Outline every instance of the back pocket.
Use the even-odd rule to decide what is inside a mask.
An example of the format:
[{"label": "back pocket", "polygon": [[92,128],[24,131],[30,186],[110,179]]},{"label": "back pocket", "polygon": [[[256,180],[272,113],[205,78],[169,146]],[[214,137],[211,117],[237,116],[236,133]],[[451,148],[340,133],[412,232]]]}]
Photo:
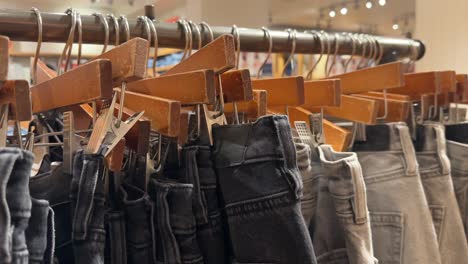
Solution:
[{"label": "back pocket", "polygon": [[400,264],[402,257],[402,243],[404,232],[404,219],[402,214],[397,212],[370,212],[370,217],[372,233],[372,238],[375,256],[379,260],[379,264]]}]

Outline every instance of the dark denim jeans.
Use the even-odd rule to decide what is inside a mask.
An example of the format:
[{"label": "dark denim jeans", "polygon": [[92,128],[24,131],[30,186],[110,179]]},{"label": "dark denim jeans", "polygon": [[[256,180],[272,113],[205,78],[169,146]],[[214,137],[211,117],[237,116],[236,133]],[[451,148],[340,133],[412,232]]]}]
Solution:
[{"label": "dark denim jeans", "polygon": [[36,199],[32,198],[32,205],[31,216],[26,232],[26,236],[29,255],[29,264],[52,264],[54,259],[53,257],[55,244],[54,243],[55,232],[54,223],[54,212],[50,207],[48,201]]},{"label": "dark denim jeans", "polygon": [[29,179],[34,158],[32,153],[15,148],[1,148],[0,151],[0,241],[0,263],[28,264],[28,251],[26,241],[25,233],[31,213],[31,208],[32,204],[29,189]]},{"label": "dark denim jeans", "polygon": [[233,259],[233,263],[279,263],[283,264],[298,263],[316,263],[315,257],[310,236],[301,213],[300,200],[302,193],[302,181],[297,167],[295,150],[288,119],[284,116],[266,116],[258,119],[255,123],[249,124],[220,126],[213,128],[214,147],[213,154],[229,230]]},{"label": "dark denim jeans", "polygon": [[220,206],[219,207],[217,181],[216,176],[211,158],[211,147],[207,146],[198,146],[193,146],[184,147],[182,151],[182,177],[181,181],[192,184],[193,186],[193,209],[197,225],[197,239],[204,258],[204,264],[218,264],[227,263],[228,260],[226,250],[225,239]]},{"label": "dark denim jeans", "polygon": [[80,151],[75,154],[73,168],[73,176],[71,188],[70,198],[72,202],[72,226],[73,246],[75,257],[75,263],[100,264],[104,264],[104,249],[106,237],[104,223],[104,219],[106,211],[105,202],[104,184],[105,180],[104,159],[101,155],[88,155]]},{"label": "dark denim jeans", "polygon": [[155,214],[154,221],[156,240],[156,263],[173,264],[183,264],[187,263],[196,264],[204,264],[203,259],[197,242],[196,233],[196,224],[195,217],[193,213],[192,204],[193,185],[158,178],[150,180],[149,193],[155,205]]},{"label": "dark denim jeans", "polygon": [[70,264],[74,263],[74,255],[72,245],[72,228],[71,205],[70,198],[69,198],[72,175],[63,172],[62,166],[53,167],[51,171],[40,174],[30,179],[30,191],[32,197],[48,201],[50,206],[53,210],[53,219],[55,231],[55,242],[51,246],[55,246],[54,254],[57,262],[61,264],[65,263]]},{"label": "dark denim jeans", "polygon": [[151,264],[156,263],[155,248],[154,223],[153,225],[154,211],[154,205],[147,193],[131,184],[124,183],[120,189],[121,202],[125,215],[125,224],[127,253],[127,264]]}]

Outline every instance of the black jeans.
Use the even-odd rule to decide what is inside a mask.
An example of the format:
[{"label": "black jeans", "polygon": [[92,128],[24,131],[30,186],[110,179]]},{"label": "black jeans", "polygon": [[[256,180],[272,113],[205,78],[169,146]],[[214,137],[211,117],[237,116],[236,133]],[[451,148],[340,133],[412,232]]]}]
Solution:
[{"label": "black jeans", "polygon": [[52,264],[54,259],[53,257],[54,249],[54,236],[55,238],[54,230],[54,211],[51,209],[47,200],[41,200],[32,198],[32,203],[31,216],[26,232],[26,236],[29,255],[29,264]]},{"label": "black jeans", "polygon": [[295,149],[287,116],[264,116],[252,124],[220,126],[213,128],[214,147],[213,154],[229,230],[233,258],[235,263],[316,263],[315,256],[310,236],[301,213],[300,200],[302,193],[302,181],[297,167]]},{"label": "black jeans", "polygon": [[105,229],[104,226],[104,219],[106,211],[105,203],[104,182],[105,175],[104,166],[104,158],[100,155],[90,155],[84,154],[81,150],[75,154],[73,168],[73,176],[70,197],[72,204],[72,215],[73,219],[72,224],[73,246],[75,257],[75,263],[100,264],[104,264]]}]

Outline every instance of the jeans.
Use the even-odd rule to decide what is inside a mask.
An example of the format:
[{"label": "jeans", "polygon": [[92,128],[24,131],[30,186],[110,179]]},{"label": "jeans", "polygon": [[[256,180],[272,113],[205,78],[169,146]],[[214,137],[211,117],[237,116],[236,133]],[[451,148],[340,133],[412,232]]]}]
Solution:
[{"label": "jeans", "polygon": [[355,142],[354,147],[359,159],[362,168],[367,190],[368,206],[370,213],[373,245],[376,258],[382,263],[442,263],[438,247],[437,238],[430,211],[419,174],[415,151],[407,125],[403,123],[392,123],[382,125],[366,126],[367,140],[362,142]]},{"label": "jeans", "polygon": [[184,147],[182,153],[182,181],[193,185],[193,209],[197,226],[197,238],[204,260],[204,264],[218,264],[227,263],[227,255],[224,232],[220,208],[218,198],[218,194],[217,179],[211,159],[211,148],[208,146],[200,146],[196,145]]},{"label": "jeans", "polygon": [[295,143],[296,151],[296,155],[298,168],[300,172],[302,178],[303,186],[303,195],[301,199],[301,209],[306,225],[310,226],[315,209],[314,180],[314,174],[321,170],[319,162],[313,165],[319,164],[312,167],[311,156],[311,149],[308,144],[299,143]]},{"label": "jeans", "polygon": [[28,264],[28,251],[26,241],[25,233],[31,213],[31,208],[32,204],[29,189],[29,179],[34,158],[32,153],[14,148],[1,148],[0,151],[0,247],[0,263]]},{"label": "jeans", "polygon": [[72,244],[72,227],[71,204],[69,196],[72,177],[72,175],[63,172],[62,166],[58,166],[49,171],[36,176],[30,179],[30,188],[31,196],[37,199],[47,200],[53,211],[53,218],[55,233],[55,240],[51,246],[55,245],[54,253],[57,263],[63,264],[64,263],[69,264],[74,263],[74,254]]},{"label": "jeans", "polygon": [[415,144],[416,150],[416,155],[419,165],[419,170],[426,196],[432,215],[435,229],[438,239],[442,263],[461,263],[460,261],[465,259],[468,264],[468,246],[462,220],[458,206],[451,175],[450,164],[446,150],[446,143],[444,130],[444,126],[440,124],[431,122],[418,127],[418,140]]},{"label": "jeans", "polygon": [[197,241],[196,234],[196,224],[195,217],[193,213],[192,204],[193,185],[159,178],[150,180],[149,193],[155,205],[155,214],[154,221],[156,241],[156,263],[173,264],[183,264],[187,263],[200,264],[204,263]]},{"label": "jeans", "polygon": [[26,232],[26,236],[29,255],[29,264],[53,264],[54,244],[55,231],[54,224],[54,215],[53,211],[50,207],[48,201],[36,199],[32,198],[32,203],[31,216]]},{"label": "jeans", "polygon": [[[308,167],[299,165],[302,175],[307,175],[310,188],[304,188],[304,197],[308,196],[306,209],[308,220],[308,224],[318,263],[336,263],[371,264],[376,263],[373,253],[369,214],[367,207],[366,191],[361,169],[355,153],[336,153],[330,146],[324,145],[319,147],[305,155],[303,149],[309,150],[309,146],[305,147],[300,144],[296,144],[298,164],[307,164],[302,159],[306,156],[311,157]],[[312,168],[310,172],[307,168]]]},{"label": "jeans", "polygon": [[288,119],[284,116],[265,116],[258,119],[255,123],[249,124],[219,126],[213,128],[214,149],[213,154],[221,195],[228,226],[232,251],[233,263],[280,263],[284,264],[295,263],[316,263],[315,257],[310,236],[301,213],[300,202],[302,191],[302,181],[297,167],[295,150]]},{"label": "jeans", "polygon": [[126,234],[127,256],[127,264],[152,264],[156,262],[155,249],[155,233],[153,221],[154,213],[154,205],[147,193],[131,184],[124,183],[120,189],[122,207],[125,213],[125,226]]},{"label": "jeans", "polygon": [[106,211],[105,203],[104,184],[105,180],[104,159],[101,155],[92,155],[84,154],[83,151],[79,151],[75,154],[73,166],[73,176],[70,196],[72,208],[72,226],[73,248],[75,256],[75,263],[100,264],[104,264],[104,250],[106,235],[105,236],[104,218]]}]

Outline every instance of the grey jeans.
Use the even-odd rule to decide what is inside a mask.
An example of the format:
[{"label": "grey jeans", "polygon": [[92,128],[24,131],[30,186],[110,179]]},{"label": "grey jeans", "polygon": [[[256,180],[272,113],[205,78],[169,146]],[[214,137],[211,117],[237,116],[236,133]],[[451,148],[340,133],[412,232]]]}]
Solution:
[{"label": "grey jeans", "polygon": [[367,126],[366,131],[367,139],[363,142],[355,142],[354,149],[357,153],[362,167],[367,190],[368,206],[370,214],[374,251],[379,263],[433,263],[442,263],[438,247],[437,238],[430,211],[419,174],[415,152],[407,125],[403,123],[392,123],[383,125]]},{"label": "grey jeans", "polygon": [[312,151],[308,145],[296,144],[298,163],[304,182],[304,195],[302,201],[302,206],[304,217],[309,228],[318,262],[322,264],[333,263],[370,264],[377,263],[373,253],[371,233],[365,186],[360,165],[355,153],[336,153],[329,145],[323,145]]},{"label": "grey jeans", "polygon": [[31,213],[32,204],[29,189],[29,179],[34,158],[32,153],[15,148],[1,148],[0,151],[0,243],[0,263],[28,264],[28,251],[26,241],[25,233]]},{"label": "grey jeans", "polygon": [[428,123],[418,127],[418,140],[415,144],[416,150],[416,155],[419,165],[419,170],[426,196],[432,215],[434,225],[438,239],[442,263],[464,263],[468,263],[468,247],[462,220],[458,206],[451,175],[450,168],[450,163],[447,155],[444,129],[443,125],[436,123]]}]

